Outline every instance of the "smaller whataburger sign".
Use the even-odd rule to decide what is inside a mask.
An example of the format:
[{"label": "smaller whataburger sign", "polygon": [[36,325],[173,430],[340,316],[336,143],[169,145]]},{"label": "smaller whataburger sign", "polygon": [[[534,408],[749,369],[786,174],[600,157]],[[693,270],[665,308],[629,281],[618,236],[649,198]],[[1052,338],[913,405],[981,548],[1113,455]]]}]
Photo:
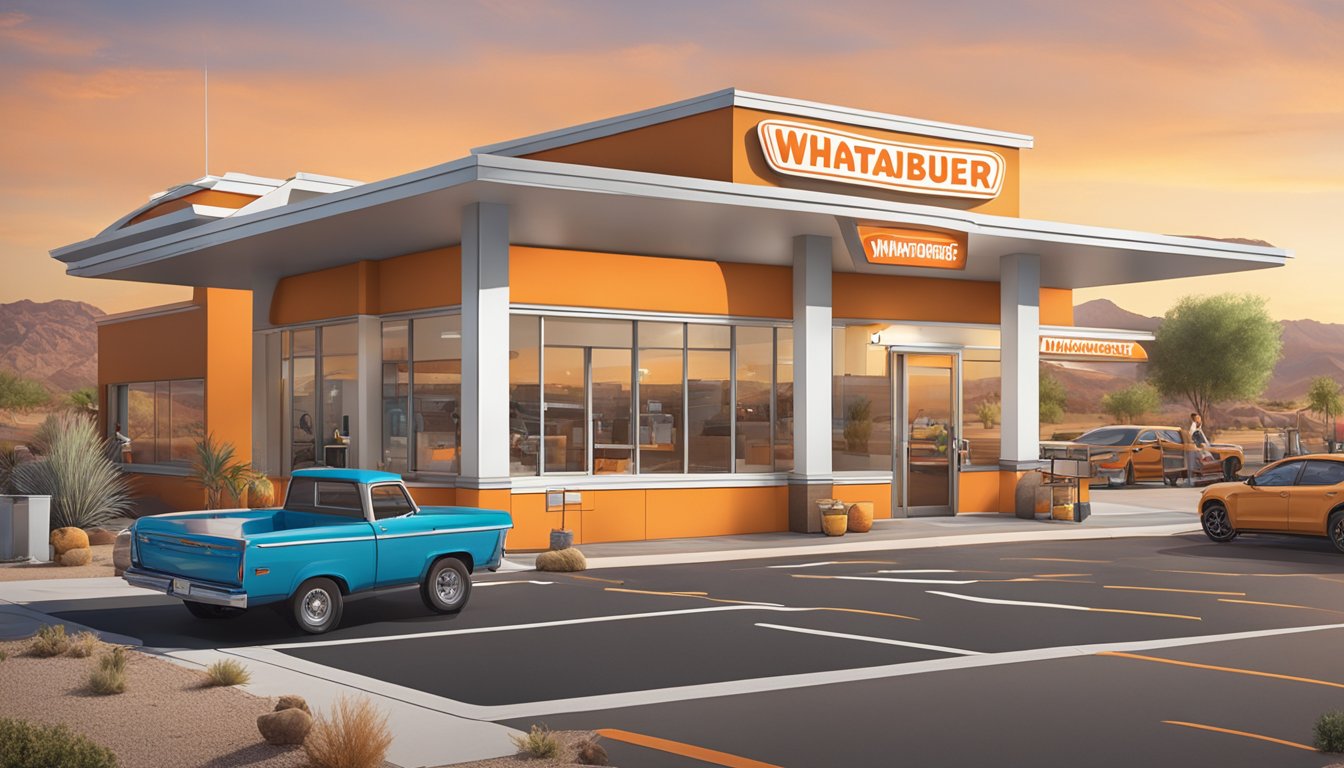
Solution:
[{"label": "smaller whataburger sign", "polygon": [[985,150],[933,146],[890,141],[807,124],[781,120],[763,120],[756,129],[767,162],[775,171],[790,175],[863,185],[919,194],[990,199],[999,195],[1005,173],[1005,161],[999,154]]},{"label": "smaller whataburger sign", "polygon": [[1039,354],[1060,357],[1105,360],[1142,361],[1147,360],[1146,351],[1137,342],[1097,339],[1074,338],[1041,336]]},{"label": "smaller whataburger sign", "polygon": [[967,242],[965,236],[911,229],[859,226],[858,231],[866,259],[871,264],[960,270],[966,267]]}]

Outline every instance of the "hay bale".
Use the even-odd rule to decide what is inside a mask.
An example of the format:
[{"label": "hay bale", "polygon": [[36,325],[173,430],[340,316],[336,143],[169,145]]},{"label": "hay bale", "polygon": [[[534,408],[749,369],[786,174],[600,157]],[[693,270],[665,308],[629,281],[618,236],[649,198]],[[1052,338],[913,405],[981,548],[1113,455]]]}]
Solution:
[{"label": "hay bale", "polygon": [[92,551],[88,547],[81,549],[72,549],[65,552],[59,556],[59,561],[61,566],[75,567],[89,565],[92,561]]},{"label": "hay bale", "polygon": [[563,550],[552,550],[540,553],[536,560],[536,569],[540,571],[563,572],[573,572],[587,570],[586,559],[580,551],[571,547]]},{"label": "hay bale", "polygon": [[49,541],[55,549],[55,553],[58,557],[71,550],[80,549],[88,549],[90,544],[88,535],[81,529],[76,527],[65,527],[52,530]]}]

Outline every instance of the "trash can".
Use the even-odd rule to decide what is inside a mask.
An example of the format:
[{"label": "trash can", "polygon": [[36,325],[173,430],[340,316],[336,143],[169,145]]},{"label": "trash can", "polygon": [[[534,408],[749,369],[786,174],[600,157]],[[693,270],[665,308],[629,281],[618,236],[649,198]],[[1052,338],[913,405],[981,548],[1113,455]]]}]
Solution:
[{"label": "trash can", "polygon": [[0,559],[11,560],[25,557],[45,563],[50,557],[49,539],[50,525],[50,496],[0,495]]}]

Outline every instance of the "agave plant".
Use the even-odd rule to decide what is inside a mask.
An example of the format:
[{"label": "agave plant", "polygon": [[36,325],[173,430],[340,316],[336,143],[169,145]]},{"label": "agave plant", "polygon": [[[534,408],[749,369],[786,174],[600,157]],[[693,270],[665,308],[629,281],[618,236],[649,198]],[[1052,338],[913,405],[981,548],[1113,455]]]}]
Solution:
[{"label": "agave plant", "polygon": [[266,475],[253,468],[249,463],[240,461],[235,458],[236,451],[232,443],[217,441],[212,432],[196,443],[196,457],[193,463],[194,478],[205,489],[207,509],[216,509],[220,507],[226,492],[236,506],[241,506],[245,493],[249,501],[260,504],[268,504],[273,499],[274,491],[272,483]]},{"label": "agave plant", "polygon": [[16,493],[27,495],[51,495],[51,524],[53,528],[69,526],[90,527],[126,513],[130,506],[129,481],[108,458],[106,442],[99,436],[95,423],[73,412],[58,412],[47,417],[39,428],[32,445],[36,459],[15,464],[10,470],[10,483]]}]

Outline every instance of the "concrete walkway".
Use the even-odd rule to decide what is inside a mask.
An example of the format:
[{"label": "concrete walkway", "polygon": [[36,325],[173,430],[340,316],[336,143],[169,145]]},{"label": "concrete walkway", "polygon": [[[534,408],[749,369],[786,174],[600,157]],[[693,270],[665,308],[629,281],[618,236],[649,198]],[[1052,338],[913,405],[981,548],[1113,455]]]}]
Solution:
[{"label": "concrete walkway", "polygon": [[[1005,514],[965,514],[957,516],[879,520],[867,534],[848,534],[842,537],[782,532],[711,537],[578,545],[592,568],[630,567],[879,551],[974,544],[1173,535],[1200,531],[1196,508],[1201,489],[1137,486],[1093,491],[1091,516],[1081,524],[1044,520],[1024,520]],[[508,563],[530,569],[535,565],[536,553],[508,553]]]}]

